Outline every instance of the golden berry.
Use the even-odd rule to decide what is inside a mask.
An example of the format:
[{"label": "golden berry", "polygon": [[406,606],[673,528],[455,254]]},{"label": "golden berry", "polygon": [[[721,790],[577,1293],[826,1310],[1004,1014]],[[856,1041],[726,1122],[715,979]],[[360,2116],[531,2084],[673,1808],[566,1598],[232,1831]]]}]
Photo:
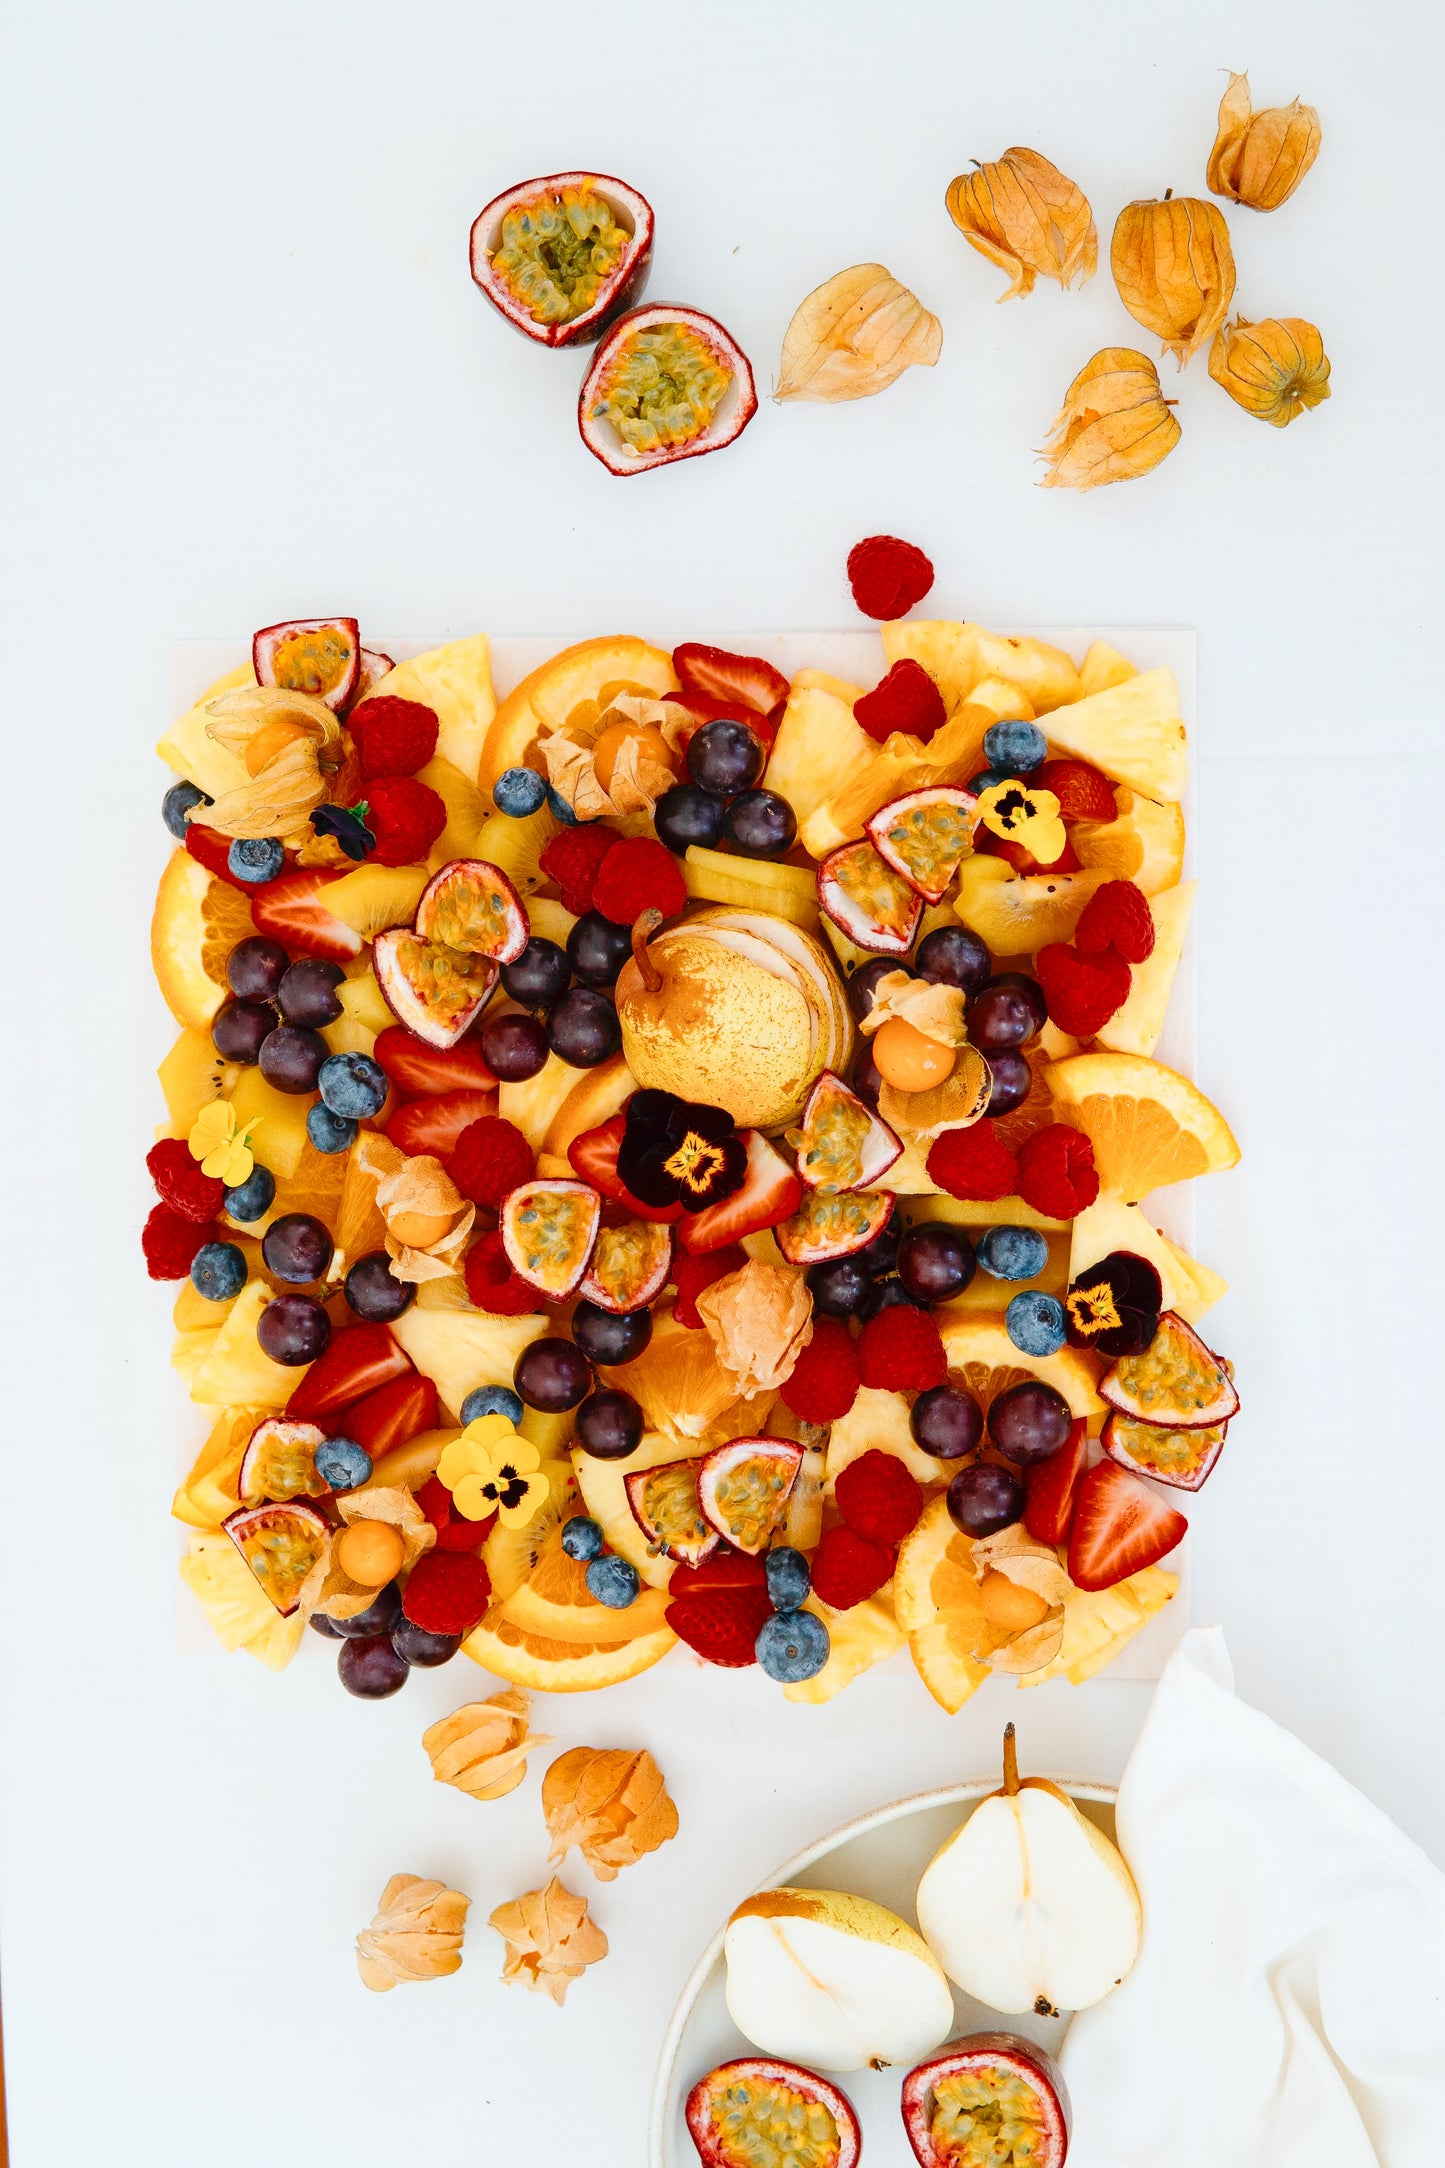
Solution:
[{"label": "golden berry", "polygon": [[334,1561],[348,1577],[362,1587],[381,1587],[395,1576],[404,1561],[405,1547],[400,1530],[387,1523],[363,1520],[351,1524],[337,1539]]},{"label": "golden berry", "polygon": [[956,1058],[955,1049],[928,1037],[904,1017],[892,1017],[881,1026],[872,1040],[873,1058],[882,1077],[897,1090],[907,1092],[923,1091],[941,1083],[952,1074]]}]

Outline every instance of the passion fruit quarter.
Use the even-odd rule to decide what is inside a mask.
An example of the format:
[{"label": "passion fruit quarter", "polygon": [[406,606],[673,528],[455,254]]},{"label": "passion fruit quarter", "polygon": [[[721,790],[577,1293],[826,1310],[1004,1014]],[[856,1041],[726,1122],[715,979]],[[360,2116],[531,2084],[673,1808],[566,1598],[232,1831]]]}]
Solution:
[{"label": "passion fruit quarter", "polygon": [[1061,2072],[1051,2056],[1029,2040],[1009,2032],[989,2032],[956,2039],[909,2073],[902,2086],[901,2109],[907,2135],[920,2168],[1065,2168],[1071,2120],[1069,2097]]},{"label": "passion fruit quarter", "polygon": [[471,273],[480,290],[512,327],[536,343],[553,348],[592,343],[617,316],[642,296],[650,269],[654,227],[652,208],[639,192],[615,177],[577,171],[520,182],[492,199],[473,221],[470,239]]},{"label": "passion fruit quarter", "polygon": [[600,343],[580,389],[578,427],[587,447],[614,475],[625,476],[720,449],[736,440],[758,409],[753,373],[747,357],[721,324],[700,311],[672,304],[655,304],[632,310],[615,323]]},{"label": "passion fruit quarter", "polygon": [[376,936],[373,946],[373,968],[379,989],[397,1021],[429,1045],[443,1051],[458,1045],[495,991],[500,967],[492,959],[424,940],[408,928],[386,930]]}]

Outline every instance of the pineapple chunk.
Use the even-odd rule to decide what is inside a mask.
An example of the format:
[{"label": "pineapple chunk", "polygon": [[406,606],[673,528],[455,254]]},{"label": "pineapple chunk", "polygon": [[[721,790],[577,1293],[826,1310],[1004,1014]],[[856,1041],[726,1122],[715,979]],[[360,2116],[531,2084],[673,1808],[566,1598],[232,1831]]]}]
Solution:
[{"label": "pineapple chunk", "polygon": [[422,1309],[414,1304],[392,1323],[393,1335],[420,1371],[434,1381],[442,1404],[451,1416],[456,1416],[467,1393],[482,1385],[511,1385],[516,1362],[527,1345],[551,1329],[550,1319],[538,1314],[501,1318],[474,1311]]},{"label": "pineapple chunk", "polygon": [[1123,683],[1137,674],[1134,666],[1121,654],[1104,641],[1098,640],[1090,646],[1079,669],[1079,697],[1087,697]]},{"label": "pineapple chunk", "polygon": [[1036,1687],[1061,1676],[1078,1686],[1111,1663],[1138,1631],[1170,1601],[1178,1589],[1178,1576],[1153,1565],[1114,1586],[1093,1593],[1071,1588],[1064,1601],[1064,1639],[1056,1656],[1042,1668],[1020,1676],[1019,1687]]},{"label": "pineapple chunk", "polygon": [[499,1087],[498,1109],[499,1115],[519,1128],[535,1154],[541,1150],[554,1117],[579,1080],[579,1071],[551,1052],[546,1063],[536,1075],[521,1082],[502,1082]]},{"label": "pineapple chunk", "polygon": [[1050,714],[1048,738],[1064,751],[1095,765],[1114,781],[1127,784],[1160,802],[1176,802],[1182,797],[1187,777],[1187,734],[1179,713],[1178,687],[1172,670],[1160,668],[1140,673],[1120,684]]},{"label": "pineapple chunk", "polygon": [[470,782],[476,781],[483,744],[497,708],[490,673],[490,644],[487,634],[479,634],[426,652],[397,666],[373,687],[367,697],[393,696],[413,700],[431,708],[438,716],[439,730],[436,753]]},{"label": "pineapple chunk", "polygon": [[228,1408],[223,1410],[173,1501],[172,1516],[197,1528],[216,1529],[240,1505],[239,1472],[252,1432],[266,1416],[265,1410],[250,1408]]},{"label": "pineapple chunk", "polygon": [[335,990],[345,1013],[377,1034],[391,1026],[395,1019],[382,994],[373,972],[369,968],[355,977],[345,980]]},{"label": "pineapple chunk", "polygon": [[182,1334],[205,1330],[218,1330],[233,1306],[235,1297],[218,1303],[202,1295],[188,1277],[180,1283],[173,1309],[173,1323],[177,1332]]},{"label": "pineapple chunk", "polygon": [[194,1391],[194,1381],[201,1367],[212,1352],[219,1337],[219,1326],[204,1328],[189,1328],[176,1333],[172,1348],[172,1364],[180,1376],[192,1389],[192,1397],[198,1397]]},{"label": "pineapple chunk", "polygon": [[367,862],[326,886],[326,909],[369,942],[384,930],[412,923],[422,893],[429,879],[427,868],[417,865],[390,867]]},{"label": "pineapple chunk", "polygon": [[527,904],[530,932],[537,937],[547,939],[564,948],[572,929],[576,923],[576,918],[559,900],[534,897]]},{"label": "pineapple chunk", "polygon": [[204,691],[197,702],[171,726],[156,748],[159,757],[180,777],[188,778],[213,799],[250,782],[249,775],[239,755],[222,747],[207,733],[211,719],[205,711],[209,703],[224,694],[255,682],[250,661],[223,675]]},{"label": "pineapple chunk", "polygon": [[832,1424],[827,1443],[824,1476],[825,1497],[832,1499],[837,1478],[844,1468],[870,1450],[885,1451],[902,1462],[922,1485],[933,1487],[947,1471],[945,1465],[921,1449],[912,1439],[909,1403],[897,1392],[861,1387],[848,1414]]},{"label": "pineapple chunk", "polygon": [[893,1615],[890,1584],[873,1596],[845,1611],[835,1611],[810,1594],[803,1607],[814,1612],[827,1627],[830,1643],[829,1657],[822,1670],[807,1680],[784,1687],[784,1697],[793,1702],[818,1705],[832,1699],[869,1668],[895,1653],[907,1640]]},{"label": "pineapple chunk", "polygon": [[[252,1141],[257,1159],[280,1180],[294,1175],[308,1140],[305,1122],[310,1102],[307,1096],[280,1093],[266,1081],[257,1065],[243,1067],[231,1095],[238,1128],[258,1122]],[[229,1395],[233,1400],[244,1395]]]},{"label": "pineapple chunk", "polygon": [[[1062,650],[1034,638],[997,635],[974,623],[906,620],[887,623],[882,628],[885,653],[890,664],[906,656],[918,660],[938,682],[949,711],[978,697],[976,689],[988,680],[1003,680],[1013,698],[1022,692],[1032,709],[1026,720],[1079,698],[1079,675],[1070,657]],[[1017,705],[1008,706],[1007,715],[1017,716]]]},{"label": "pineapple chunk", "polygon": [[1080,676],[1068,653],[1046,642],[1030,637],[1002,636],[977,628],[976,654],[980,679],[999,678],[1026,695],[1037,717],[1060,707],[1077,701],[1080,696]]},{"label": "pineapple chunk", "polygon": [[[1072,1223],[1040,1213],[1017,1195],[991,1201],[958,1199],[942,1193],[935,1196],[905,1202],[901,1208],[904,1219],[910,1224],[926,1221],[941,1221],[971,1230],[997,1225],[1013,1225],[1031,1227],[1050,1234],[1067,1233]],[[1000,1311],[1006,1306],[1008,1292],[1003,1283],[995,1283]]]},{"label": "pineapple chunk", "polygon": [[1161,1033],[1172,987],[1189,928],[1197,886],[1192,880],[1169,889],[1149,900],[1155,931],[1155,947],[1146,962],[1132,966],[1131,990],[1124,1004],[1096,1035],[1101,1046],[1151,1057]]},{"label": "pineapple chunk", "polygon": [[986,673],[978,668],[976,647],[979,627],[956,622],[907,619],[883,623],[881,633],[885,657],[889,667],[904,658],[916,660],[937,683],[950,716],[964,702],[977,680]]},{"label": "pineapple chunk", "polygon": [[1114,1251],[1124,1250],[1146,1258],[1159,1273],[1164,1307],[1173,1310],[1193,1326],[1227,1293],[1228,1282],[1172,1243],[1153,1226],[1140,1207],[1105,1193],[1073,1221],[1069,1268],[1070,1281]]},{"label": "pineapple chunk", "polygon": [[270,1411],[282,1409],[304,1374],[304,1366],[284,1366],[271,1361],[257,1341],[257,1324],[273,1293],[265,1281],[251,1280],[238,1297],[191,1380],[191,1399],[206,1405],[247,1406]]},{"label": "pineapple chunk", "polygon": [[195,1595],[222,1647],[228,1651],[243,1649],[274,1671],[284,1669],[296,1652],[305,1628],[305,1618],[299,1611],[289,1618],[280,1618],[230,1537],[220,1532],[199,1532],[191,1537],[187,1554],[179,1566],[182,1579]]},{"label": "pineapple chunk", "polygon": [[986,712],[991,721],[1014,719],[1031,721],[1036,719],[1033,705],[1019,687],[1002,676],[990,676],[980,680],[969,692],[965,706]]},{"label": "pineapple chunk", "polygon": [[824,671],[802,669],[792,679],[791,691],[822,690],[841,700],[851,709],[858,698],[862,697],[864,688],[839,679]]},{"label": "pineapple chunk", "polygon": [[1117,819],[1108,823],[1077,823],[1071,830],[1071,840],[1083,867],[1102,870],[1111,878],[1130,879],[1149,897],[1177,885],[1182,871],[1185,845],[1185,825],[1181,807],[1176,802],[1162,805],[1122,785],[1116,789]]},{"label": "pineapple chunk", "polygon": [[816,877],[812,870],[733,856],[695,845],[687,849],[682,868],[689,895],[698,900],[728,904],[746,909],[769,913],[811,932],[817,929],[820,916],[817,900]]},{"label": "pineapple chunk", "polygon": [[800,831],[806,829],[811,816],[838,796],[852,778],[870,767],[879,748],[853,717],[851,702],[817,686],[791,690],[770,754],[763,781],[766,788],[784,797],[794,808]]}]

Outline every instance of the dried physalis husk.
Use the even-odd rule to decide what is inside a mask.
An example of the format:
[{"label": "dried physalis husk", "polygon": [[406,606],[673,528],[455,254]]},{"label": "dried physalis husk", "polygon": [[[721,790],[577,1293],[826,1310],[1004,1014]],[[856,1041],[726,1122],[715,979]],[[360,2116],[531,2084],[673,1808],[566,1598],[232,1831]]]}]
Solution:
[{"label": "dried physalis husk", "polygon": [[559,2006],[564,2002],[568,1987],[590,1965],[607,1955],[607,1938],[589,1918],[586,1901],[570,1894],[555,1875],[544,1890],[530,1892],[490,1913],[489,1924],[503,1937],[506,1947],[501,1979],[549,1994]]},{"label": "dried physalis husk", "polygon": [[1293,194],[1316,158],[1323,134],[1317,110],[1295,99],[1290,105],[1253,112],[1247,74],[1231,72],[1229,84],[1219,108],[1216,139],[1207,165],[1207,185],[1212,193],[1262,212],[1278,208]]},{"label": "dried physalis husk", "polygon": [[1019,1674],[1031,1672],[1051,1661],[1063,1643],[1064,1601],[1073,1584],[1054,1549],[1028,1536],[1022,1526],[1017,1524],[972,1544],[970,1563],[978,1585],[979,1618],[971,1654],[993,1670]]},{"label": "dried physalis husk", "polygon": [[1247,412],[1280,428],[1330,397],[1330,367],[1318,328],[1302,319],[1272,319],[1254,323],[1238,317],[1233,325],[1222,325],[1211,347],[1208,373]]},{"label": "dried physalis husk", "polygon": [[802,1270],[788,1265],[770,1265],[752,1259],[701,1292],[695,1306],[721,1365],[744,1397],[776,1390],[786,1381],[812,1334],[812,1302]]},{"label": "dried physalis husk", "polygon": [[1221,212],[1210,202],[1167,194],[1161,199],[1140,199],[1125,206],[1117,219],[1111,245],[1111,268],[1121,300],[1137,322],[1156,334],[1183,367],[1197,350],[1211,340],[1227,314],[1235,287],[1235,268],[1227,226]]},{"label": "dried physalis husk", "polygon": [[208,704],[207,734],[244,763],[251,780],[221,794],[205,811],[206,825],[228,836],[243,838],[275,837],[285,842],[311,835],[310,816],[329,796],[329,780],[343,761],[341,725],[325,703],[303,693],[253,686],[235,690]]},{"label": "dried physalis husk", "polygon": [[[602,709],[594,702],[583,703],[568,716],[562,727],[540,738],[537,749],[546,768],[548,781],[581,821],[652,813],[658,799],[678,781],[676,770],[658,755],[646,732],[655,729],[672,755],[678,754],[697,721],[681,704],[619,691]],[[615,755],[606,788],[597,774],[595,743],[605,729],[621,722],[636,726],[635,734],[626,738]]]},{"label": "dried physalis husk", "polygon": [[900,970],[884,973],[874,988],[872,1006],[858,1027],[865,1036],[871,1036],[890,1020],[903,1019],[934,1042],[956,1048],[965,1043],[965,996],[959,988],[915,978],[911,973]]},{"label": "dried physalis husk", "polygon": [[542,1807],[552,1845],[550,1859],[559,1860],[575,1845],[600,1880],[613,1880],[618,1872],[677,1835],[678,1813],[666,1790],[663,1776],[649,1751],[579,1747],[558,1758],[547,1771],[542,1788]]},{"label": "dried physalis husk", "polygon": [[369,1928],[357,1934],[357,1964],[363,1984],[380,1993],[397,1985],[426,1980],[457,1972],[462,1962],[462,1942],[470,1899],[441,1882],[404,1874],[390,1878]]},{"label": "dried physalis husk", "polygon": [[940,357],[943,335],[941,323],[882,265],[867,262],[839,273],[808,295],[792,317],[783,343],[780,379],[774,393],[776,400],[844,401],[873,395],[888,387],[911,365],[934,366]]},{"label": "dried physalis husk", "polygon": [[513,1687],[486,1700],[465,1704],[427,1729],[422,1740],[437,1779],[478,1800],[495,1800],[513,1791],[526,1775],[528,1750],[550,1743],[549,1736],[530,1733],[530,1697]]},{"label": "dried physalis husk", "polygon": [[1095,354],[1071,383],[1042,454],[1050,462],[1050,470],[1040,485],[1084,490],[1141,476],[1159,464],[1180,438],[1180,427],[1162,393],[1155,363],[1137,350],[1110,347]]},{"label": "dried physalis husk", "polygon": [[376,1201],[379,1183],[405,1165],[406,1155],[378,1131],[359,1130],[347,1156],[337,1220],[335,1252],[347,1265],[385,1245],[386,1220]]},{"label": "dried physalis husk", "polygon": [[954,179],[945,200],[951,217],[973,247],[1009,274],[1012,282],[999,300],[1030,293],[1037,275],[1056,280],[1066,290],[1077,276],[1082,284],[1094,275],[1097,265],[1097,231],[1089,203],[1082,191],[1041,154],[1024,147],[1012,147],[998,160]]},{"label": "dried physalis husk", "polygon": [[[981,1118],[992,1092],[992,1078],[986,1059],[976,1048],[966,1045],[958,1048],[953,1071],[941,1083],[919,1092],[903,1092],[885,1081],[880,1089],[877,1110],[881,1118],[909,1145],[927,1145],[948,1129],[968,1127]],[[889,1175],[897,1170],[886,1169],[877,1186],[887,1188]]]},{"label": "dried physalis husk", "polygon": [[[436,1532],[409,1490],[400,1486],[375,1485],[341,1495],[334,1503],[343,1522],[374,1521],[395,1526],[403,1541],[402,1573],[408,1573],[418,1558],[435,1544]],[[314,1609],[338,1621],[356,1617],[376,1600],[378,1590],[355,1581],[329,1554],[303,1585],[300,1608],[308,1614]]]},{"label": "dried physalis husk", "polygon": [[477,1208],[464,1198],[438,1159],[427,1154],[404,1158],[401,1165],[379,1181],[374,1197],[386,1224],[385,1245],[394,1278],[413,1284],[455,1275],[471,1234]]}]

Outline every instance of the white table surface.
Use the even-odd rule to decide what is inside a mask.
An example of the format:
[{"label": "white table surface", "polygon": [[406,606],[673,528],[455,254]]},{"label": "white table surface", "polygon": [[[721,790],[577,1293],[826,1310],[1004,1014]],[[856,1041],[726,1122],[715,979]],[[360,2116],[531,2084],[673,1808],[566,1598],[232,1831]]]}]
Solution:
[{"label": "white table surface", "polygon": [[[706,22],[647,9],[258,0],[236,9],[58,0],[7,15],[5,66],[5,892],[9,903],[4,1573],[3,1994],[13,2157],[19,2168],[232,2168],[419,2156],[447,2168],[573,2147],[598,2168],[636,2168],[657,2041],[690,1962],[736,1895],[823,1828],[888,1797],[984,1769],[1010,1712],[1034,1766],[1116,1777],[1148,1689],[1107,1680],[1020,1697],[996,1682],[954,1719],[876,1675],[827,1709],[765,1719],[752,1679],[674,1671],[537,1713],[560,1743],[651,1744],[680,1804],[680,1839],[607,1887],[572,1865],[613,1947],[562,2010],[502,1988],[486,1912],[546,1873],[536,1782],[490,1809],[431,1784],[418,1734],[474,1677],[437,1672],[377,1708],[347,1701],[323,1662],[275,1680],[249,1661],[175,1654],[167,1296],[138,1271],[161,1011],[145,965],[168,648],[335,607],[414,634],[853,624],[841,564],[860,534],[892,530],[924,544],[939,569],[930,607],[990,623],[1192,623],[1200,638],[1200,1076],[1240,1134],[1244,1164],[1200,1188],[1199,1253],[1235,1283],[1210,1328],[1237,1361],[1247,1409],[1194,1519],[1195,1616],[1225,1620],[1243,1691],[1338,1764],[1438,1858],[1445,1854],[1438,1531],[1442,1528],[1439,874],[1440,278],[1431,253],[1442,34],[1427,5],[963,7],[734,3]],[[954,172],[1022,138],[1087,187],[1105,232],[1126,197],[1200,188],[1224,65],[1249,65],[1261,104],[1303,93],[1323,110],[1326,148],[1300,195],[1275,217],[1232,216],[1244,313],[1305,313],[1322,324],[1338,387],[1328,407],[1275,434],[1233,408],[1195,362],[1179,387],[1183,442],[1152,479],[1080,498],[1035,490],[1032,459],[1071,375],[1099,345],[1138,338],[1103,272],[1085,292],[993,307],[1000,280],[949,227],[941,196]],[[654,291],[719,313],[769,378],[792,306],[835,269],[874,256],[915,287],[946,325],[943,363],[858,406],[764,408],[735,450],[622,486],[584,454],[572,424],[579,360],[535,352],[488,311],[466,275],[469,218],[511,179],[589,160],[636,181],[659,213]],[[476,1907],[460,1977],[383,1999],[359,1990],[350,1944],[393,1870],[448,1876]]]}]

